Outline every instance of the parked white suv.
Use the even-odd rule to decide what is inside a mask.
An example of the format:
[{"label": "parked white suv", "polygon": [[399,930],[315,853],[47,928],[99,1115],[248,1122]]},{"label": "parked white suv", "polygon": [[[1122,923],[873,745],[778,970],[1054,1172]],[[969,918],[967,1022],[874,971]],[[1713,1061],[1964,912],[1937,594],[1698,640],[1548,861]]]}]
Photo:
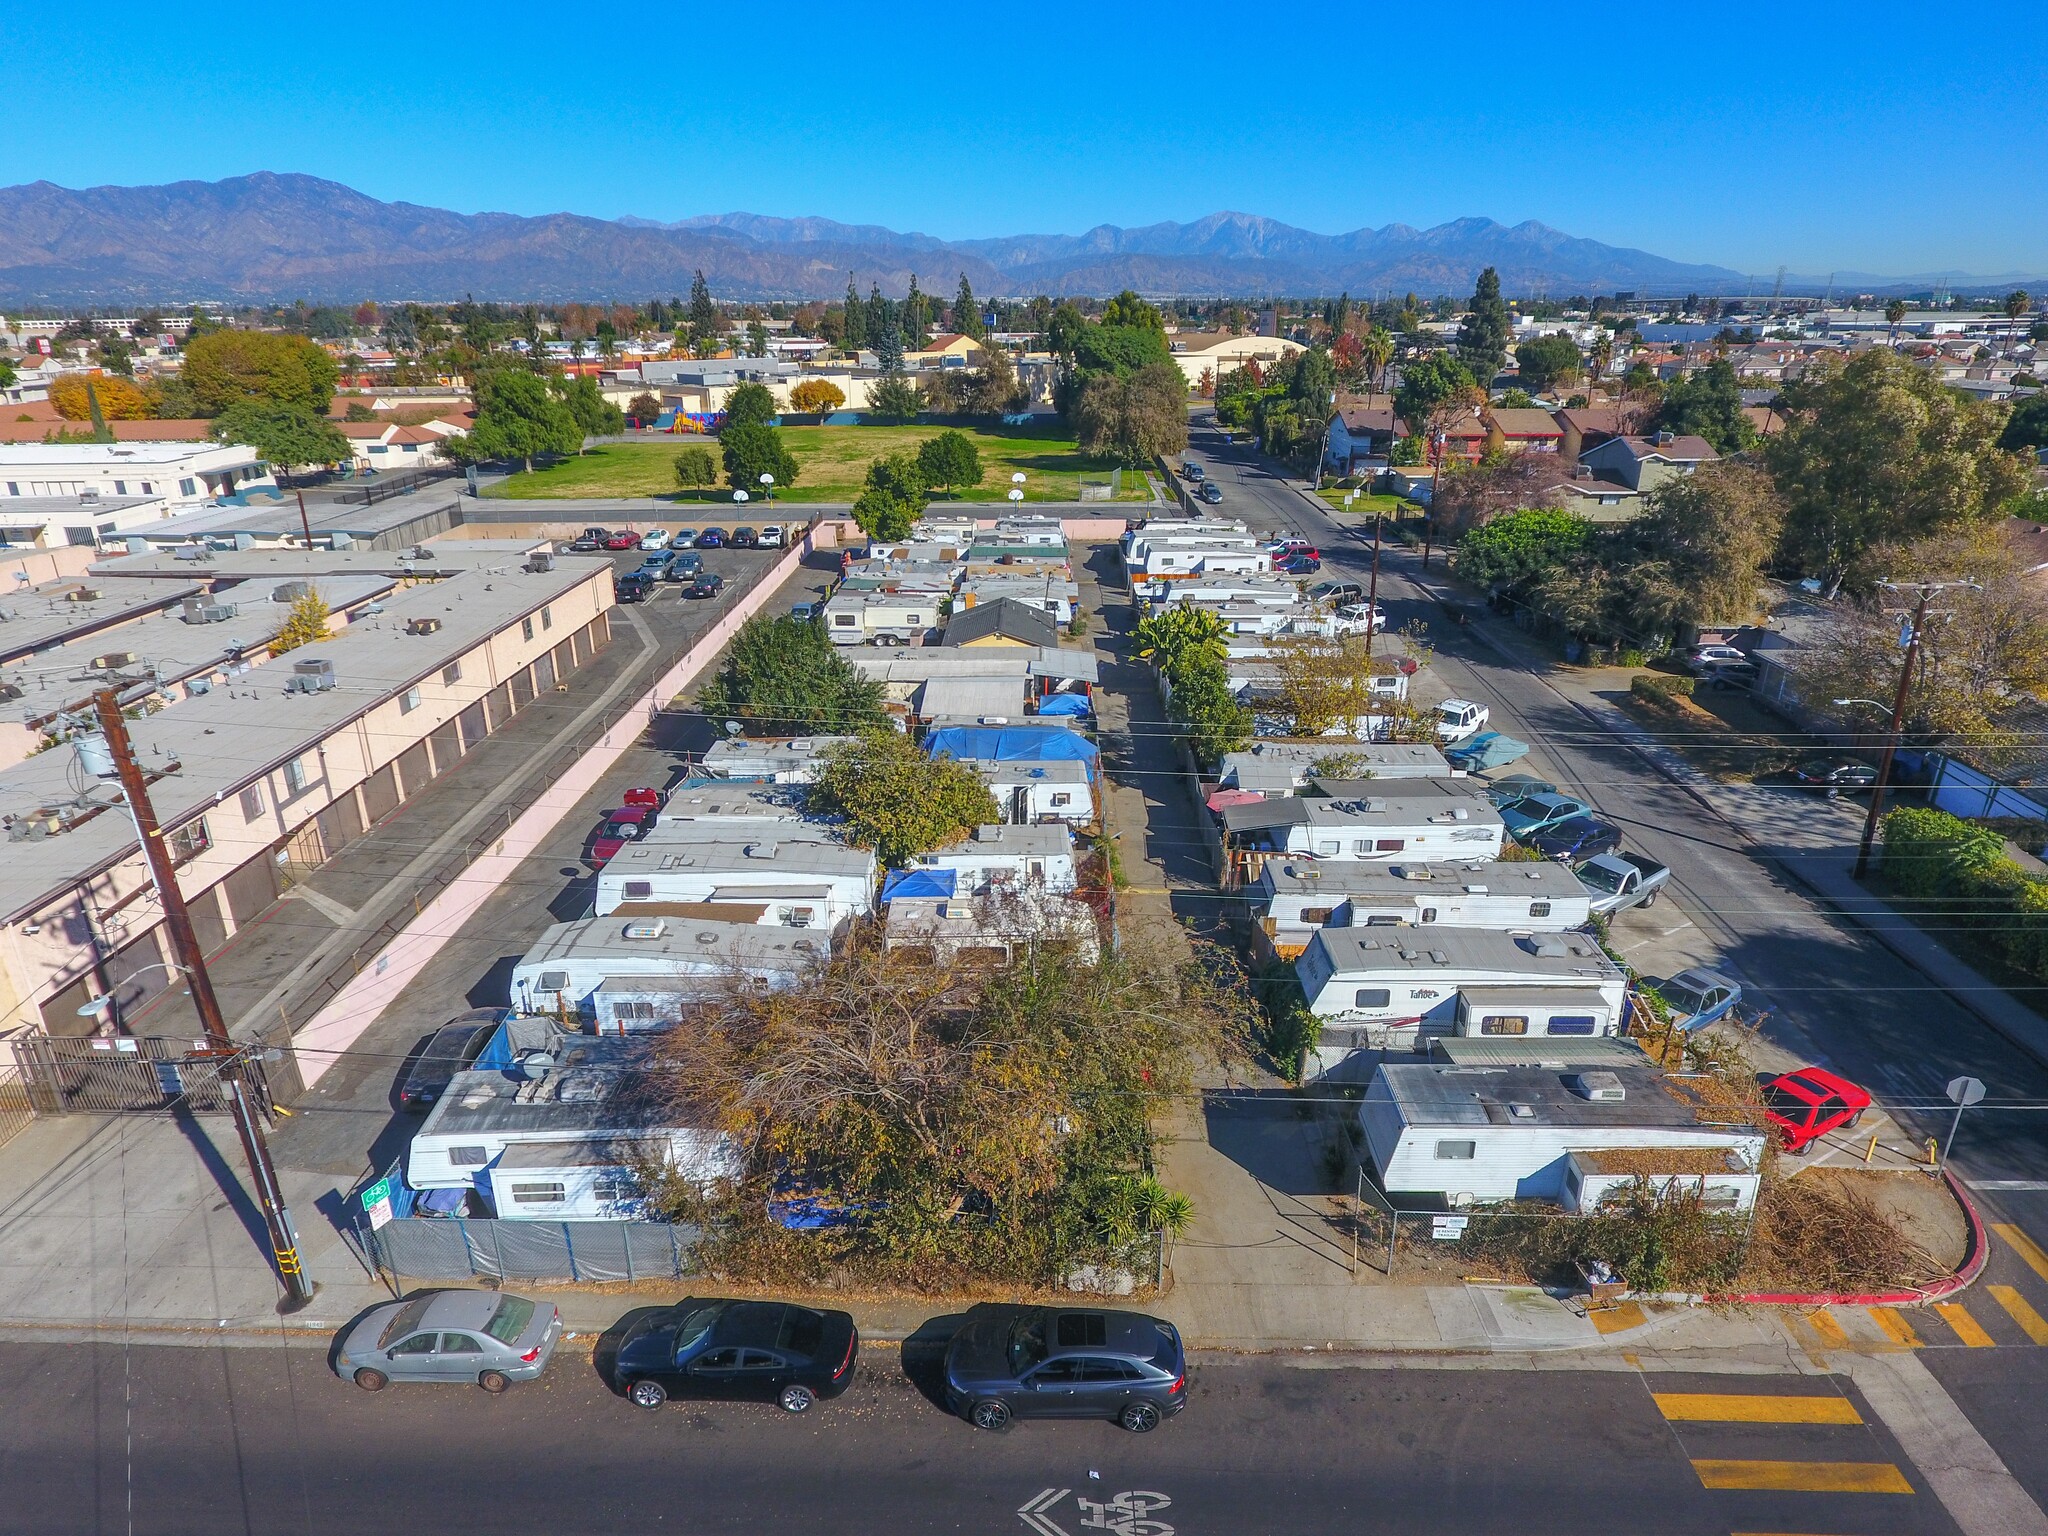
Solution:
[{"label": "parked white suv", "polygon": [[762,527],[757,535],[757,547],[761,549],[781,549],[785,547],[785,529],[780,525],[769,524]]}]

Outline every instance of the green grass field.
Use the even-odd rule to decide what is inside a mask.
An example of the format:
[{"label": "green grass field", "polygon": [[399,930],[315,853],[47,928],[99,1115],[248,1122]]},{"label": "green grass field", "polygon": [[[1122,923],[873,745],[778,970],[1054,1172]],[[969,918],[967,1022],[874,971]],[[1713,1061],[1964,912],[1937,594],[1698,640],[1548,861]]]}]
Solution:
[{"label": "green grass field", "polygon": [[[674,462],[678,451],[690,445],[708,446],[717,457],[716,440],[679,435],[657,442],[605,445],[528,473],[520,472],[485,491],[491,497],[519,499],[667,497],[679,501],[731,502],[731,490],[722,486],[706,492],[682,492],[675,483]],[[1081,477],[1108,479],[1115,462],[1081,454],[1074,440],[1053,430],[962,427],[980,450],[984,471],[982,484],[954,492],[954,500],[1005,501],[1015,472],[1024,472],[1026,501],[1077,501]],[[851,502],[859,492],[869,462],[889,453],[916,447],[946,428],[935,425],[885,426],[791,426],[780,430],[800,469],[796,485],[776,488],[775,500],[796,503]],[[1119,499],[1144,499],[1147,495],[1142,471],[1124,471]]]},{"label": "green grass field", "polygon": [[1359,517],[1371,517],[1375,512],[1384,511],[1392,518],[1419,510],[1416,504],[1398,496],[1363,493],[1346,509],[1343,499],[1350,493],[1340,489],[1326,488],[1316,493],[1336,511]]}]

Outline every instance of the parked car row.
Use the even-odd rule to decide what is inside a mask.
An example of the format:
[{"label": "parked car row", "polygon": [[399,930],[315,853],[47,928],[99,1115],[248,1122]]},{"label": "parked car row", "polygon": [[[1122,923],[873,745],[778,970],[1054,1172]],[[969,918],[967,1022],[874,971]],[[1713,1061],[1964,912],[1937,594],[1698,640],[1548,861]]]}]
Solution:
[{"label": "parked car row", "polygon": [[[1026,1418],[1100,1418],[1142,1434],[1183,1410],[1188,1392],[1184,1343],[1171,1323],[1138,1313],[1098,1307],[977,1306],[949,1342],[944,1356],[943,1389],[949,1409],[979,1429],[997,1431]],[[772,1402],[794,1415],[843,1393],[856,1376],[860,1340],[852,1315],[787,1301],[692,1297],[630,1318],[608,1362],[609,1383],[627,1402],[654,1412],[673,1399]],[[496,1395],[544,1373],[563,1332],[558,1308],[508,1293],[452,1290],[425,1293],[373,1308],[344,1333],[333,1358],[337,1374],[370,1393],[395,1383],[462,1381]]]},{"label": "parked car row", "polygon": [[641,534],[626,530],[615,531],[596,526],[587,527],[567,545],[572,552],[639,550],[651,553],[694,546],[700,548],[783,549],[787,543],[790,531],[781,525],[770,524],[762,527],[742,526],[729,531],[719,526],[708,527],[692,534],[685,530],[669,531],[658,527]]}]

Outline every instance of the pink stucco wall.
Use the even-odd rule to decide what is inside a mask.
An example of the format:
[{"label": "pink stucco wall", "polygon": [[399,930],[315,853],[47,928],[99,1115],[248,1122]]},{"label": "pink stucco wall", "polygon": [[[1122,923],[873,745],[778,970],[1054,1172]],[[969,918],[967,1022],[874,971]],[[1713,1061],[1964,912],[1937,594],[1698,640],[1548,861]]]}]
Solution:
[{"label": "pink stucco wall", "polygon": [[294,1037],[302,1078],[310,1087],[424,969],[600,780],[640,738],[650,717],[708,667],[743,622],[771,602],[804,557],[803,545],[790,550],[635,702],[635,707],[508,829],[505,835],[428,905]]}]

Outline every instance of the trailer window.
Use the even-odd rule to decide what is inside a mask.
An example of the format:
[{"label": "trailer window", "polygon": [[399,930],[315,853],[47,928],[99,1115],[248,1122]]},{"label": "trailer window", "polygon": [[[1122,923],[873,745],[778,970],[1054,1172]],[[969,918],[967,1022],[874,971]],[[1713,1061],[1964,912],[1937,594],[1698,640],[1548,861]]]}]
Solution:
[{"label": "trailer window", "polygon": [[558,993],[567,989],[569,979],[566,971],[550,971],[541,973],[538,979],[537,990],[544,993]]},{"label": "trailer window", "polygon": [[1402,851],[1405,846],[1405,839],[1393,839],[1381,838],[1376,841],[1376,850],[1381,853],[1396,852]]},{"label": "trailer window", "polygon": [[1551,1035],[1567,1035],[1590,1036],[1596,1032],[1597,1021],[1594,1016],[1552,1016],[1549,1021],[1547,1032]]},{"label": "trailer window", "polygon": [[1305,924],[1321,926],[1329,922],[1333,912],[1333,908],[1305,908],[1302,913],[1302,920]]},{"label": "trailer window", "polygon": [[1528,1033],[1529,1021],[1528,1016],[1487,1016],[1482,1019],[1480,1033],[1484,1036],[1523,1036]]},{"label": "trailer window", "polygon": [[609,1203],[620,1203],[639,1198],[639,1189],[632,1176],[627,1174],[598,1175],[593,1183],[593,1194],[598,1201]]},{"label": "trailer window", "polygon": [[1551,903],[1547,901],[1535,901],[1530,903],[1529,916],[1536,918],[1547,917],[1551,914]]},{"label": "trailer window", "polygon": [[1390,990],[1383,988],[1361,988],[1356,990],[1354,1006],[1360,1008],[1384,1008],[1390,1005]]},{"label": "trailer window", "polygon": [[512,1183],[511,1190],[513,1202],[520,1204],[543,1204],[564,1203],[566,1196],[565,1184],[561,1182]]},{"label": "trailer window", "polygon": [[451,1165],[457,1167],[481,1167],[489,1161],[488,1149],[481,1145],[449,1147],[447,1155]]},{"label": "trailer window", "polygon": [[1434,1155],[1437,1160],[1473,1160],[1476,1155],[1476,1141],[1471,1139],[1441,1140],[1436,1142]]},{"label": "trailer window", "polygon": [[626,881],[623,885],[623,892],[626,900],[637,901],[650,899],[653,893],[652,881]]}]

